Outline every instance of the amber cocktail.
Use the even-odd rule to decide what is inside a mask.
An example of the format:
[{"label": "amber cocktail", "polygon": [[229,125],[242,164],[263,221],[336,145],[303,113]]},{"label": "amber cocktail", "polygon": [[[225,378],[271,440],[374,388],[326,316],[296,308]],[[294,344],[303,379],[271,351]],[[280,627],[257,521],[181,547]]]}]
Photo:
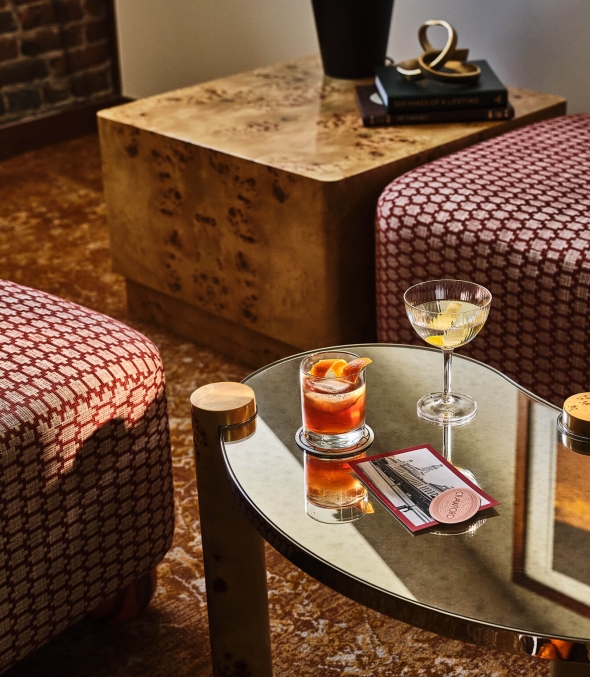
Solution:
[{"label": "amber cocktail", "polygon": [[337,351],[317,353],[308,356],[301,361],[300,370],[303,426],[305,437],[311,446],[322,449],[346,449],[359,443],[365,433],[365,408],[366,402],[365,367],[372,361],[367,358],[361,358],[352,353]]},{"label": "amber cocktail", "polygon": [[308,454],[304,454],[305,473],[306,511],[309,516],[318,521],[329,523],[355,521],[371,510],[366,488],[355,478],[348,463],[349,460],[363,458],[366,454],[362,452],[346,459],[330,458],[321,458]]}]

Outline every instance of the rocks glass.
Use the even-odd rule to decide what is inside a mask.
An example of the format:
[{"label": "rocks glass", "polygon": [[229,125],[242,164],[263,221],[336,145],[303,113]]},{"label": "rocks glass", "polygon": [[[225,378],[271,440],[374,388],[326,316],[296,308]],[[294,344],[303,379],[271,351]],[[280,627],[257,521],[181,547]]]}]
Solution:
[{"label": "rocks glass", "polygon": [[308,444],[317,449],[330,450],[340,450],[353,447],[361,441],[365,432],[365,406],[366,402],[365,379],[365,359],[347,351],[328,351],[311,354],[305,357],[300,364],[300,377],[303,429],[303,433]]}]

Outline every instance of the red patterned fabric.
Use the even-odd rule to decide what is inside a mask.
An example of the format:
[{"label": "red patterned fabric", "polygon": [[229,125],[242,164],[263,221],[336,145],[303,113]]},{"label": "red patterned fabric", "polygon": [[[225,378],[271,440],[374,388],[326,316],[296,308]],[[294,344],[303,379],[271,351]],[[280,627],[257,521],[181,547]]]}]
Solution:
[{"label": "red patterned fabric", "polygon": [[494,296],[488,322],[478,337],[461,351],[498,369],[538,395],[560,406],[573,393],[590,391],[589,306],[590,272],[590,115],[570,115],[537,123],[476,145],[416,169],[391,182],[378,200],[376,249],[378,334],[380,342],[422,343],[409,324],[404,310],[403,293],[410,285],[430,279],[449,278],[472,280],[489,288]]},{"label": "red patterned fabric", "polygon": [[0,281],[0,672],[85,615],[109,597],[154,567],[170,548],[174,526],[173,495],[169,434],[163,369],[157,348],[144,336],[117,321],[74,304],[10,282]]}]

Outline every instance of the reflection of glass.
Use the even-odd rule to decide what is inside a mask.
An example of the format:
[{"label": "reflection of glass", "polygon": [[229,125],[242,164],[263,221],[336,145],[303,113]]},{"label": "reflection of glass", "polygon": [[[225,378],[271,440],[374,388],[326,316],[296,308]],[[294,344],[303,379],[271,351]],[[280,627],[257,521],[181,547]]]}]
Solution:
[{"label": "reflection of glass", "polygon": [[[446,525],[441,529],[432,531],[432,533],[445,536],[454,535],[472,535],[486,522],[487,517],[478,512],[474,517],[464,522],[454,525]],[[452,426],[446,424],[443,428],[443,457],[472,482],[477,486],[480,486],[474,475],[469,470],[460,467],[453,463],[452,458]]]},{"label": "reflection of glass", "polygon": [[300,370],[303,424],[305,437],[312,446],[322,449],[345,449],[353,446],[361,440],[365,431],[365,368],[347,373],[346,366],[359,357],[355,354],[337,351],[318,353],[306,357],[301,361]]},{"label": "reflection of glass", "polygon": [[418,284],[408,289],[403,296],[408,317],[414,329],[428,344],[442,348],[444,359],[444,383],[443,392],[432,393],[421,398],[417,404],[417,415],[426,421],[440,425],[447,424],[465,424],[475,417],[478,405],[470,396],[451,392],[451,373],[452,353],[455,348],[463,346],[474,338],[484,325],[488,315],[492,297],[487,289],[475,283],[455,280],[435,280]]},{"label": "reflection of glass", "polygon": [[[556,436],[555,423],[560,411],[554,410],[547,415],[545,404],[529,400],[524,394],[519,394],[519,410],[516,453],[515,508],[516,539],[513,577],[516,582],[540,595],[585,617],[590,619],[590,571],[588,564],[590,549],[590,505],[588,485],[590,474],[590,455],[581,454],[562,443],[562,434]],[[547,505],[551,509],[539,509]]]},{"label": "reflection of glass", "polygon": [[446,423],[443,427],[443,449],[442,456],[472,482],[479,487],[479,484],[472,472],[463,467],[459,467],[456,463],[453,462],[452,455],[452,426]]},{"label": "reflection of glass", "polygon": [[347,461],[366,457],[364,452],[347,459],[325,458],[304,454],[304,473],[305,481],[306,513],[315,520],[326,523],[341,523],[355,521],[361,518],[369,509],[367,490],[354,476]]}]

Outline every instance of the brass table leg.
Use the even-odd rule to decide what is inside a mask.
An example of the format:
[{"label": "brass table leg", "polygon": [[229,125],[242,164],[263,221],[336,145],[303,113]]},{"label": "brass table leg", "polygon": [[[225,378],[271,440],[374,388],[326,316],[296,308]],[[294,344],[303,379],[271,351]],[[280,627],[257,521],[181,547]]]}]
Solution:
[{"label": "brass table leg", "polygon": [[[247,385],[229,382],[211,384],[197,389],[191,396],[191,405],[204,564],[213,671],[215,677],[225,677],[229,675],[247,675],[251,677],[272,677],[272,666],[264,542],[245,517],[231,492],[221,449],[220,427],[245,422],[256,413],[254,393]],[[240,429],[232,431],[232,439],[239,439],[241,433]],[[243,432],[242,438],[253,431],[251,426]]]},{"label": "brass table leg", "polygon": [[590,664],[580,664],[556,661],[551,661],[551,677],[590,677]]}]

